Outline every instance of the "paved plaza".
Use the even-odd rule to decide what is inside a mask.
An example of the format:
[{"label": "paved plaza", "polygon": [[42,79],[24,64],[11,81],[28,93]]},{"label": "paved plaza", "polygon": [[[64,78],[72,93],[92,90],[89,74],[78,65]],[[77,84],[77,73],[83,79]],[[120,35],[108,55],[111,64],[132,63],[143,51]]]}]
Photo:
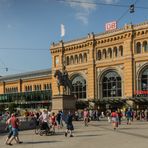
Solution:
[{"label": "paved plaza", "polygon": [[55,135],[49,136],[43,136],[35,135],[33,130],[20,131],[20,138],[23,142],[23,144],[15,144],[13,141],[13,146],[6,145],[5,146],[4,141],[6,137],[6,134],[0,134],[0,148],[14,147],[17,148],[70,148],[100,148],[98,147],[107,148],[148,148],[148,122],[144,121],[135,121],[130,125],[126,125],[126,121],[125,123],[124,121],[117,131],[114,131],[111,125],[105,120],[103,121],[92,121],[90,122],[88,127],[84,127],[83,123],[82,121],[74,122],[75,129],[74,133],[74,137],[65,137],[64,134],[65,128],[58,130],[57,131]]}]

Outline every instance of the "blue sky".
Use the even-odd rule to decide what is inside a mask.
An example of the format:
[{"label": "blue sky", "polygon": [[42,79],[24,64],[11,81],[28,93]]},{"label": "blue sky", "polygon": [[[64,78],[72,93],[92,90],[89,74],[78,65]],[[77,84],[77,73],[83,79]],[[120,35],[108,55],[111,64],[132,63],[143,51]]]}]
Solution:
[{"label": "blue sky", "polygon": [[[37,70],[46,69],[51,67],[51,57],[49,49],[51,42],[58,42],[62,39],[66,41],[84,37],[89,33],[94,32],[95,34],[100,33],[105,31],[105,23],[115,20],[118,20],[128,9],[128,7],[117,7],[109,5],[99,5],[100,3],[127,6],[134,3],[136,1],[135,9],[135,13],[130,14],[128,11],[118,22],[118,28],[122,28],[126,24],[132,22],[133,24],[137,24],[148,20],[148,0],[83,0],[76,0],[84,3],[76,3],[65,0],[65,2],[56,0],[0,0],[0,75],[6,75],[20,73]],[[64,23],[65,29],[65,36],[63,37],[60,36],[60,25]],[[7,66],[9,71],[4,70]],[[145,9],[138,8],[140,7],[145,7]],[[94,4],[87,4],[92,3]]]}]

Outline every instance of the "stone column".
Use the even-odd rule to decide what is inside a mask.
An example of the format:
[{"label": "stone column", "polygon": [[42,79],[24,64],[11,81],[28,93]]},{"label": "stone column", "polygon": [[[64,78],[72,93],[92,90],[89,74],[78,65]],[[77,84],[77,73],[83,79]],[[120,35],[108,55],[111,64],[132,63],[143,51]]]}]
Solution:
[{"label": "stone column", "polygon": [[96,86],[95,88],[96,84],[96,76],[95,61],[95,54],[94,56],[95,52],[95,40],[93,32],[90,37],[89,35],[89,39],[88,42],[90,43],[89,52],[88,65],[88,69],[87,84],[87,92],[88,96],[87,97],[90,101],[94,99],[95,99],[96,95],[95,97],[95,92]]},{"label": "stone column", "polygon": [[125,56],[124,63],[124,87],[125,97],[128,98],[130,97],[130,99],[133,95],[134,86],[133,75],[133,65],[132,50],[132,44],[131,40],[127,40],[129,41],[125,41],[124,44],[124,58]]}]

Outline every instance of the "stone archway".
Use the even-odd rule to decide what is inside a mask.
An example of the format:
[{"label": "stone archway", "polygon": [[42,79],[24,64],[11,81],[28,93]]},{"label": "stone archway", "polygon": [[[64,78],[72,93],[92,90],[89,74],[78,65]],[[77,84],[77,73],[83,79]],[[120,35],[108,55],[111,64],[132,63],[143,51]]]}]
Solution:
[{"label": "stone archway", "polygon": [[[115,69],[104,69],[100,74],[98,78],[97,77],[98,85],[98,98],[101,99],[106,98],[104,97],[111,98],[116,97],[120,98],[125,95],[122,93],[124,92],[123,89],[123,78],[121,73]],[[103,93],[103,92],[107,94],[106,95],[104,94]]]},{"label": "stone archway", "polygon": [[136,90],[143,91],[148,91],[148,65],[147,65],[141,69],[138,75],[138,89]]}]

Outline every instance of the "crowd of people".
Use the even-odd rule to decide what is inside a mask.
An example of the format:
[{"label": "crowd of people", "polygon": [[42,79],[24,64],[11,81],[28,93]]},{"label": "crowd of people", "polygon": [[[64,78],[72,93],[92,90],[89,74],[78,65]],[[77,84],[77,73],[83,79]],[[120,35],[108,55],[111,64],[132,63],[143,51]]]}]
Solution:
[{"label": "crowd of people", "polygon": [[[65,123],[66,126],[65,135],[66,138],[70,133],[69,137],[73,137],[73,133],[72,132],[74,129],[73,122],[72,124],[73,119],[73,115],[71,111],[69,111],[67,115],[63,115],[65,114],[60,110],[56,115],[54,112],[50,113],[46,110],[41,111],[43,112],[33,112],[35,113],[31,114],[31,118],[35,121],[36,126],[40,126],[41,130],[49,131],[50,127],[55,134],[55,127],[57,127],[57,129],[62,129]],[[6,139],[5,142],[6,145],[12,145],[13,140],[15,140],[15,142],[19,144],[23,143],[19,138],[19,127],[21,123],[16,113],[12,113],[6,120],[7,128],[9,131]],[[29,114],[26,114],[25,112],[25,118],[26,122],[29,122]],[[28,112],[27,109],[26,112]]]},{"label": "crowd of people", "polygon": [[115,109],[111,111],[112,110],[107,110],[106,113],[107,119],[108,117],[108,122],[111,123],[112,121],[112,124],[115,131],[121,123],[123,119],[126,120],[126,124],[129,125],[135,120],[148,121],[148,111],[147,109],[139,111],[136,111],[131,108],[128,108],[124,111],[120,109],[116,109],[115,111]]},{"label": "crowd of people", "polygon": [[[69,134],[69,137],[73,137],[73,133],[74,129],[73,120],[77,121],[82,120],[83,120],[84,126],[89,126],[89,122],[92,120],[98,121],[102,118],[107,118],[108,122],[113,124],[112,125],[114,130],[116,130],[122,122],[123,120],[127,122],[125,123],[129,125],[131,124],[133,120],[144,120],[148,121],[148,111],[147,109],[139,111],[136,111],[130,108],[125,109],[127,110],[115,109],[109,109],[104,112],[97,109],[95,110],[94,110],[86,108],[84,110],[72,112],[68,111],[65,115],[63,111],[59,110],[58,113],[50,112],[46,110],[41,111],[31,112],[30,113],[26,110],[24,114],[24,117],[27,123],[29,121],[29,117],[35,121],[36,128],[38,125],[42,130],[49,131],[53,130],[51,131],[54,133],[56,132],[56,128],[58,130],[63,128],[64,127],[66,128],[64,134],[66,138]],[[5,144],[10,145],[12,145],[13,139],[16,143],[21,144],[22,142],[19,138],[19,128],[21,123],[20,122],[19,118],[17,117],[17,113],[12,113],[11,115],[7,116],[7,118],[6,123],[9,130],[9,132],[5,142]]]}]

